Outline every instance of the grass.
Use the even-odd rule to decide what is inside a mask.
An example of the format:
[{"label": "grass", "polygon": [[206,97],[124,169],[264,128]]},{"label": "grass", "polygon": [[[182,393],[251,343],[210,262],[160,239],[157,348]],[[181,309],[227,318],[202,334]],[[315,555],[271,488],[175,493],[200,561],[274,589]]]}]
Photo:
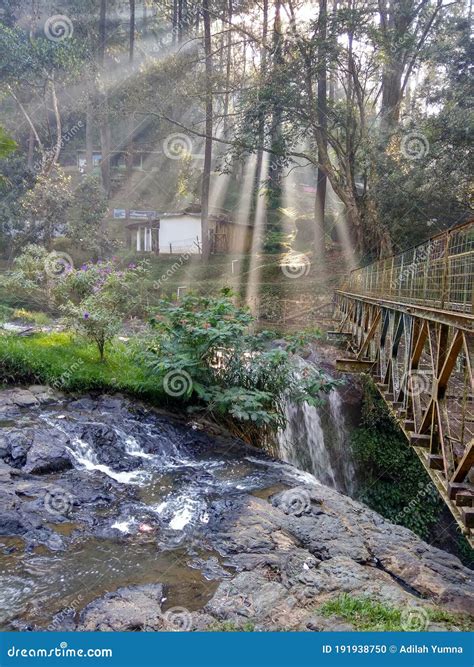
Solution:
[{"label": "grass", "polygon": [[207,630],[210,632],[255,632],[255,627],[253,623],[249,621],[247,621],[241,625],[239,625],[229,620],[217,622],[209,626]]},{"label": "grass", "polygon": [[139,365],[131,356],[125,343],[117,341],[108,349],[106,361],[100,364],[96,346],[79,340],[68,333],[51,333],[20,337],[12,334],[0,336],[0,382],[4,384],[17,383],[21,384],[32,383],[48,384],[61,390],[74,392],[101,391],[114,391],[144,398],[153,402],[165,403],[166,395],[155,377],[151,376],[145,367]]},{"label": "grass", "polygon": [[356,631],[389,631],[424,630],[429,623],[444,624],[450,629],[457,629],[466,631],[472,628],[472,623],[464,616],[453,614],[434,607],[415,607],[412,620],[407,614],[409,607],[399,608],[381,603],[365,596],[358,597],[343,593],[322,605],[318,610],[324,617],[331,617],[336,616],[353,625]]}]

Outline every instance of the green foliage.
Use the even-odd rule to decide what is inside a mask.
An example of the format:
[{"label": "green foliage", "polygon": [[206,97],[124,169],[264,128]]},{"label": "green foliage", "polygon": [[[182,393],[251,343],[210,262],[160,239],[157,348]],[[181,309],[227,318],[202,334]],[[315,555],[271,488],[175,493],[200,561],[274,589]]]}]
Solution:
[{"label": "green foliage", "polygon": [[251,333],[253,318],[247,309],[235,307],[227,289],[218,297],[201,297],[190,295],[177,304],[163,301],[151,323],[153,332],[144,349],[137,351],[138,357],[144,360],[162,382],[172,373],[180,375],[183,382],[182,399],[188,403],[193,400],[205,405],[210,413],[220,417],[228,416],[239,422],[247,422],[259,427],[274,429],[284,426],[283,400],[289,396],[296,402],[320,403],[322,395],[333,387],[334,383],[311,366],[300,373],[294,364],[293,355],[297,350],[297,341],[293,340],[287,350],[269,346],[270,332]]},{"label": "green foliage", "polygon": [[438,522],[443,505],[438,493],[415,454],[411,449],[376,393],[376,389],[368,382],[365,388],[361,427],[354,432],[352,439],[352,448],[356,462],[364,472],[364,484],[359,491],[359,499],[373,509],[379,512],[392,522],[406,526],[425,539],[429,537],[431,532]]},{"label": "green foliage", "polygon": [[95,346],[72,336],[68,333],[52,333],[50,334],[36,334],[25,338],[10,334],[0,335],[0,384],[19,383],[34,383],[47,384],[64,391],[85,392],[94,390],[120,392],[150,400],[155,403],[161,402],[163,395],[162,388],[144,365],[140,365],[129,356],[127,343],[117,342],[109,352],[105,363],[97,363],[97,352]]},{"label": "green foliage", "polygon": [[206,631],[215,632],[255,632],[255,627],[253,623],[249,621],[246,622],[241,625],[228,620],[224,621],[213,623]]},{"label": "green foliage", "polygon": [[13,269],[0,277],[0,288],[3,294],[7,296],[9,303],[22,305],[26,304],[35,306],[45,310],[51,310],[54,301],[53,290],[57,278],[54,267],[55,260],[44,247],[34,244],[29,244],[24,248],[23,253],[14,259]]},{"label": "green foliage", "polygon": [[11,153],[17,148],[17,143],[6,133],[4,129],[0,125],[0,159],[7,157]]},{"label": "green foliage", "polygon": [[65,272],[57,284],[55,290],[56,299],[60,302],[59,309],[64,314],[67,325],[75,332],[86,337],[97,345],[101,361],[104,360],[105,347],[120,332],[125,315],[130,315],[139,304],[140,287],[147,270],[145,264],[137,265],[131,264],[125,269],[119,269],[113,261],[100,261],[96,263],[85,264],[79,269],[71,269]]},{"label": "green foliage", "polygon": [[40,326],[49,324],[51,322],[51,318],[45,313],[40,311],[30,311],[26,309],[22,308],[18,308],[11,311],[11,319],[20,321],[26,323],[31,323]]},{"label": "green foliage", "polygon": [[102,223],[108,207],[107,198],[99,179],[94,176],[87,176],[82,179],[74,194],[73,207],[68,220],[67,229],[68,237],[83,250],[88,251],[97,259],[110,249],[110,243],[105,234]]},{"label": "green foliage", "polygon": [[[398,632],[408,630],[407,625],[404,621],[403,614],[407,609],[384,604],[365,596],[354,596],[344,593],[323,604],[319,610],[323,616],[328,617],[337,616],[352,624],[357,631],[383,631]],[[424,614],[420,618],[422,622],[425,617],[428,623],[443,623],[451,629],[468,629],[470,625],[469,620],[464,617],[449,613],[437,608],[424,606],[423,610]]]},{"label": "green foliage", "polygon": [[72,202],[71,180],[60,167],[56,167],[53,173],[49,175],[39,174],[34,187],[26,192],[21,201],[21,208],[29,223],[28,232],[28,238],[41,239],[49,249],[53,235],[64,227],[67,221],[66,214]]},{"label": "green foliage", "polygon": [[23,238],[26,227],[23,210],[18,204],[22,199],[27,190],[34,186],[34,175],[26,166],[24,159],[17,150],[14,154],[10,154],[7,159],[2,159],[0,165],[0,251],[7,256],[13,242],[19,233]]}]

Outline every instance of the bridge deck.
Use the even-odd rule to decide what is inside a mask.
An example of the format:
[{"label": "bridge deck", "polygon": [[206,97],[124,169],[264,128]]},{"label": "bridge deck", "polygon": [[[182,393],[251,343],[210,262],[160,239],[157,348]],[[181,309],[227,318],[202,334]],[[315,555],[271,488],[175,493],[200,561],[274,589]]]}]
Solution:
[{"label": "bridge deck", "polygon": [[474,271],[474,220],[436,237],[406,252],[354,271],[342,289],[336,292],[335,301],[341,315],[340,333],[351,334],[348,345],[349,357],[337,360],[340,370],[369,372],[374,379],[383,397],[468,539],[473,543],[474,515],[474,339],[473,281]]}]

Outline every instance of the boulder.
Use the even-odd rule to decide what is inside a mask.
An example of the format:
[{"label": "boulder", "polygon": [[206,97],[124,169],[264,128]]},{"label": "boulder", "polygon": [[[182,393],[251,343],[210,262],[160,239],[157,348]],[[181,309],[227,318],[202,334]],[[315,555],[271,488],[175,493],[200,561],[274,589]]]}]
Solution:
[{"label": "boulder", "polygon": [[161,584],[150,584],[120,588],[114,592],[108,593],[101,598],[92,602],[84,608],[80,616],[80,621],[77,629],[81,631],[121,631],[156,630],[162,628],[164,623],[161,608],[161,603],[163,596],[163,588]]},{"label": "boulder", "polygon": [[72,468],[71,455],[67,447],[69,440],[64,434],[52,429],[40,429],[34,431],[33,442],[27,453],[26,463],[23,467],[24,472],[36,474],[45,474],[63,471]]}]

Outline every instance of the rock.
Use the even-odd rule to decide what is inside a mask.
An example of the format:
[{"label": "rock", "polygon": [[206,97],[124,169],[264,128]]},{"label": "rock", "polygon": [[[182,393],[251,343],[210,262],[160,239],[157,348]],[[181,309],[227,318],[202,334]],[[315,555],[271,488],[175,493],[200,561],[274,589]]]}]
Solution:
[{"label": "rock", "polygon": [[69,441],[67,437],[56,430],[50,429],[38,429],[34,431],[33,442],[27,454],[26,463],[22,469],[26,472],[36,474],[45,474],[62,471],[72,468],[71,455],[67,448]]},{"label": "rock", "polygon": [[55,400],[60,396],[59,392],[55,392],[51,387],[44,385],[32,385],[28,387],[28,391],[42,404],[51,402]]},{"label": "rock", "polygon": [[0,455],[15,467],[22,467],[26,462],[26,457],[33,440],[33,431],[30,429],[4,429],[4,433],[0,433]]},{"label": "rock", "polygon": [[196,569],[199,569],[203,575],[208,580],[219,580],[230,577],[232,575],[220,565],[218,560],[215,556],[207,559],[196,558],[189,562],[189,566]]},{"label": "rock", "polygon": [[276,604],[288,598],[288,593],[284,586],[277,582],[268,581],[261,572],[244,572],[229,580],[221,583],[212,599],[206,605],[205,610],[219,619],[235,621],[252,618],[252,620],[261,621],[271,615]]},{"label": "rock", "polygon": [[25,390],[15,390],[12,397],[12,402],[16,405],[20,407],[30,407],[37,406],[39,403],[38,399],[31,391]]},{"label": "rock", "polygon": [[137,468],[140,462],[136,457],[131,457],[126,454],[124,442],[118,436],[112,427],[105,424],[97,424],[93,423],[84,427],[80,435],[81,440],[91,445],[100,463],[107,465],[117,471],[131,471]]},{"label": "rock", "polygon": [[163,618],[161,610],[161,602],[163,595],[163,588],[161,584],[150,584],[137,586],[120,588],[115,592],[107,594],[103,597],[87,605],[80,615],[80,620],[77,630],[84,631],[120,631],[155,630],[163,628]]},{"label": "rock", "polygon": [[20,519],[16,514],[7,513],[2,511],[0,514],[0,535],[21,535],[25,533],[27,529]]}]

